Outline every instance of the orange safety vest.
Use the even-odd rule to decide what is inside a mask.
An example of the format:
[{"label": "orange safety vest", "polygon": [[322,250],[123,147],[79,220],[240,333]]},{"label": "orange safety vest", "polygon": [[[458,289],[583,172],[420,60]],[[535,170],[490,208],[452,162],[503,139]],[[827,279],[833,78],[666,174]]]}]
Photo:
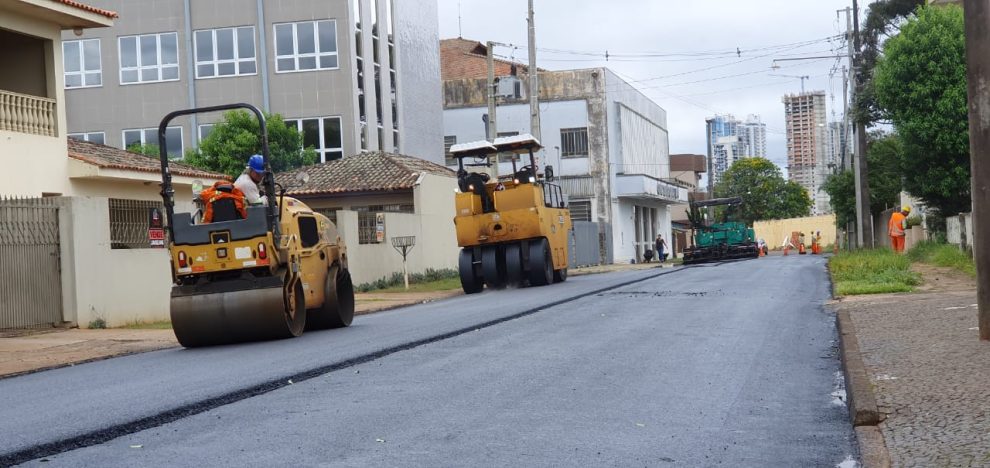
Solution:
[{"label": "orange safety vest", "polygon": [[890,236],[895,237],[901,237],[905,236],[905,230],[904,226],[905,216],[900,212],[894,212],[891,217],[888,224],[888,231]]},{"label": "orange safety vest", "polygon": [[205,203],[205,210],[203,216],[203,223],[211,223],[213,219],[213,202],[224,199],[232,199],[242,219],[247,219],[245,197],[242,191],[229,182],[223,181],[218,181],[212,187],[205,189],[201,192],[200,197]]}]

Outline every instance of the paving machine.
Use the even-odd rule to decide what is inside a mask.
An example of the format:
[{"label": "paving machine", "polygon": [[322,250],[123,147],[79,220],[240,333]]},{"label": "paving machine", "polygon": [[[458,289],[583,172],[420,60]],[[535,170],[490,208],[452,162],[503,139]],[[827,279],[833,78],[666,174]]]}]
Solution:
[{"label": "paving machine", "polygon": [[[158,129],[162,178],[161,193],[164,203],[167,234],[166,241],[170,253],[173,282],[170,305],[172,326],[180,345],[193,347],[292,337],[302,334],[304,330],[345,327],[351,324],[354,312],[354,292],[348,268],[346,248],[332,222],[299,201],[285,196],[285,188],[276,183],[270,166],[267,129],[264,115],[250,104],[232,104],[172,112],[163,118]],[[200,213],[176,213],[164,131],[171,121],[179,116],[246,108],[256,116],[260,124],[261,154],[264,160],[262,187],[264,204],[257,206],[239,206],[232,197],[214,197],[196,202],[201,206],[209,204],[211,222],[205,222]],[[194,183],[194,199],[199,197],[201,187]]]},{"label": "paving machine", "polygon": [[[733,259],[752,258],[759,257],[759,248],[753,229],[743,222],[732,220],[736,208],[743,203],[742,198],[736,197],[690,202],[688,214],[689,220],[692,226],[694,245],[684,249],[684,264],[693,264]],[[724,207],[716,218],[721,217],[721,221],[707,222],[704,218],[702,208]]]},{"label": "paving machine", "polygon": [[[494,144],[484,141],[454,145],[450,152],[458,161],[458,192],[455,197],[456,214],[454,220],[459,245],[462,249],[459,258],[459,270],[462,287],[466,294],[479,293],[485,285],[496,289],[508,286],[540,286],[567,280],[568,244],[572,223],[560,186],[552,183],[552,167],[547,166],[541,175],[532,154],[541,148],[540,143],[529,134],[495,139]],[[485,172],[468,172],[466,167],[497,167],[498,161],[490,162],[491,156],[509,152],[512,156],[512,174],[494,178]],[[528,154],[528,164],[518,168],[517,161]]]}]

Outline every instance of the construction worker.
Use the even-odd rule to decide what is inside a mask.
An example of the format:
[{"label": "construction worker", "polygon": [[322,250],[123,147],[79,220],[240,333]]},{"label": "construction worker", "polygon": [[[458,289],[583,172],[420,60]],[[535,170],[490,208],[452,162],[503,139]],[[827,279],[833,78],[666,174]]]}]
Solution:
[{"label": "construction worker", "polygon": [[259,154],[255,154],[249,158],[248,163],[244,171],[236,180],[234,184],[244,195],[246,200],[249,205],[256,205],[263,204],[264,200],[261,196],[260,184],[262,182],[265,169],[263,157]]},{"label": "construction worker", "polygon": [[905,239],[907,224],[906,219],[911,210],[909,206],[903,206],[901,211],[892,214],[888,224],[888,233],[891,239],[891,243],[893,250],[897,253],[903,253],[905,245]]}]

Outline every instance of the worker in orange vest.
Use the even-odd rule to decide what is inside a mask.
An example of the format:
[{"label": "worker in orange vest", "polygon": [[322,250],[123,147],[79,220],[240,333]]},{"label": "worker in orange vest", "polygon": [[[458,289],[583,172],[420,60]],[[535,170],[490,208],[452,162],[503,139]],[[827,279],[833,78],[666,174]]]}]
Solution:
[{"label": "worker in orange vest", "polygon": [[888,224],[888,232],[891,239],[891,243],[893,250],[897,253],[901,253],[904,251],[906,230],[907,224],[906,219],[911,210],[909,206],[904,206],[900,212],[893,213]]}]

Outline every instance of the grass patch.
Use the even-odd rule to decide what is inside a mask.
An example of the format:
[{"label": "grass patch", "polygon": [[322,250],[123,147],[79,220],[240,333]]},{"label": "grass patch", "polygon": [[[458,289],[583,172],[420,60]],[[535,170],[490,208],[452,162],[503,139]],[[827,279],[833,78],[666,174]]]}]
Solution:
[{"label": "grass patch", "polygon": [[965,273],[974,278],[976,277],[976,269],[974,261],[966,252],[962,251],[959,247],[949,244],[933,242],[922,242],[907,252],[907,256],[911,261],[931,264],[936,266],[952,268],[958,271]]},{"label": "grass patch", "polygon": [[172,329],[172,325],[171,322],[166,320],[167,321],[159,321],[149,322],[137,321],[129,322],[121,326],[115,328],[124,329]]},{"label": "grass patch", "polygon": [[410,282],[410,286],[409,291],[405,289],[403,284],[401,284],[387,288],[373,291],[377,293],[391,293],[414,292],[428,292],[461,289],[461,284],[458,276],[453,278],[447,278],[428,282],[414,283]]},{"label": "grass patch", "polygon": [[[458,271],[453,269],[434,269],[430,268],[422,273],[414,273],[409,275],[410,291],[414,291],[414,285],[427,289],[419,289],[419,291],[427,291],[440,290],[436,288],[451,289],[443,286],[450,283],[450,280],[455,280],[457,287],[460,287]],[[356,286],[356,292],[369,292],[383,290],[392,290],[390,292],[405,291],[403,276],[401,272],[396,272],[387,278],[385,277],[373,282],[361,284]]]},{"label": "grass patch", "polygon": [[920,275],[910,270],[911,261],[905,256],[896,254],[888,249],[877,249],[875,250],[861,250],[849,252],[842,252],[831,257],[829,261],[829,267],[835,287],[835,293],[840,296],[903,292],[912,292],[913,287],[921,283]]}]

